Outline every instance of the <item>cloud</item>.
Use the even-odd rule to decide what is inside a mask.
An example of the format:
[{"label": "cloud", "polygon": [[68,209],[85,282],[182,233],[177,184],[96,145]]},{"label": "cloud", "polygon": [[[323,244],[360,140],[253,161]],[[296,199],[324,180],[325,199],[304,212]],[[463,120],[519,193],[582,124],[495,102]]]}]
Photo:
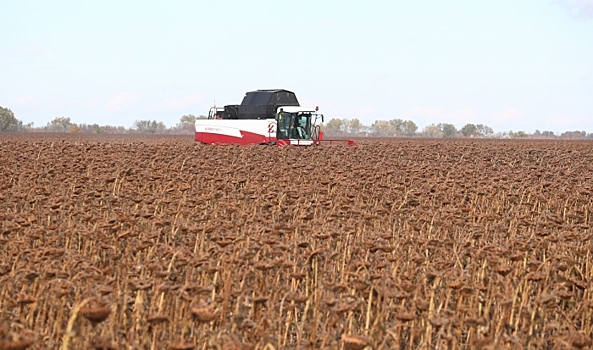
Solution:
[{"label": "cloud", "polygon": [[593,0],[553,0],[552,3],[561,7],[562,7],[566,10],[570,17],[577,20],[589,20],[593,19]]},{"label": "cloud", "polygon": [[198,106],[202,102],[204,98],[201,94],[190,94],[190,95],[171,97],[156,105],[156,106],[152,109],[156,111],[172,109],[186,109],[193,106]]},{"label": "cloud", "polygon": [[134,94],[124,91],[108,102],[103,108],[109,112],[115,113],[128,108],[134,105],[138,101],[139,97],[138,95]]}]

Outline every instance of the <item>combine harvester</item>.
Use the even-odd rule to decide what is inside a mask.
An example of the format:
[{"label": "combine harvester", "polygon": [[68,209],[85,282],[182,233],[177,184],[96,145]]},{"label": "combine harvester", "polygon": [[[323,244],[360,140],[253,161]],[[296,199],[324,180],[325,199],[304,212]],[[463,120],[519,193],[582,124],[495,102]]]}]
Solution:
[{"label": "combine harvester", "polygon": [[349,145],[357,145],[355,141],[349,140],[323,140],[323,134],[317,122],[323,122],[324,118],[322,114],[318,114],[318,107],[312,108],[301,107],[294,93],[286,90],[259,90],[247,92],[240,105],[229,105],[222,107],[212,107],[209,112],[208,119],[198,119],[195,124],[195,140],[207,144],[237,144],[242,145],[259,144],[283,146],[288,145],[307,146],[325,143],[345,142]]}]

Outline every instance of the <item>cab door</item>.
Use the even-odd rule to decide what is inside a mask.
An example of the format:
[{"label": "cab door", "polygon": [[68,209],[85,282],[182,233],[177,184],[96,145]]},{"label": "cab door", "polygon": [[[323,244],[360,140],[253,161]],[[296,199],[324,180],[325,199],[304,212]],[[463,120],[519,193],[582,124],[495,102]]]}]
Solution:
[{"label": "cab door", "polygon": [[290,139],[290,134],[291,136],[294,115],[291,113],[282,112],[277,115],[277,132],[276,139]]}]

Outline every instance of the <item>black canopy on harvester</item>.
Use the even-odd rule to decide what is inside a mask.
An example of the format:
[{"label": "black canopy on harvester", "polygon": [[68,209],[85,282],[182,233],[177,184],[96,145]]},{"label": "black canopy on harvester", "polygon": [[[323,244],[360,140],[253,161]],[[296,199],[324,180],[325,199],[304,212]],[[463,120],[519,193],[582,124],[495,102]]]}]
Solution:
[{"label": "black canopy on harvester", "polygon": [[280,89],[272,90],[259,90],[247,92],[240,105],[228,105],[224,107],[224,111],[222,117],[224,119],[266,119],[275,118],[276,109],[280,106],[300,106],[295,94],[291,91]]}]

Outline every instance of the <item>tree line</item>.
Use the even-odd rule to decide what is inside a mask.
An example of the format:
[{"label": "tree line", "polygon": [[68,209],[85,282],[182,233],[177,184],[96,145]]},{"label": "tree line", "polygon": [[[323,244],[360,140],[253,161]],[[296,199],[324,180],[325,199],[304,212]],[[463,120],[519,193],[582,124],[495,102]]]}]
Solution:
[{"label": "tree line", "polygon": [[372,125],[368,126],[363,125],[358,119],[339,119],[333,118],[325,124],[323,129],[328,135],[335,136],[351,135],[362,136],[391,137],[412,136],[437,137],[457,137],[461,136],[468,137],[482,137],[494,135],[492,128],[482,124],[473,124],[469,123],[458,130],[455,125],[447,123],[432,124],[425,127],[422,131],[418,131],[418,126],[411,120],[396,119],[388,120],[377,120]]},{"label": "tree line", "polygon": [[[431,124],[420,130],[414,121],[401,119],[377,120],[369,126],[365,125],[358,119],[344,119],[334,118],[322,125],[322,130],[329,137],[410,137],[445,138],[472,137],[485,138],[557,138],[580,139],[593,139],[593,134],[585,131],[568,131],[558,134],[551,131],[541,131],[537,130],[531,134],[521,131],[496,132],[488,125],[468,123],[458,129],[454,124],[448,123]],[[0,132],[15,131],[44,132],[81,133],[110,134],[193,134],[195,130],[195,122],[199,119],[207,119],[204,115],[197,116],[190,114],[181,116],[178,123],[171,127],[167,127],[163,122],[155,120],[136,120],[130,128],[119,126],[92,124],[76,124],[68,117],[56,117],[44,126],[36,127],[32,123],[24,124],[21,120],[17,119],[11,110],[0,106]]]},{"label": "tree line", "polygon": [[536,130],[531,134],[521,131],[512,131],[495,133],[493,129],[487,125],[468,123],[458,129],[454,124],[446,123],[431,124],[418,131],[417,125],[411,120],[394,119],[390,120],[378,120],[369,126],[362,124],[359,119],[343,119],[333,118],[324,125],[322,129],[326,135],[337,137],[345,136],[354,137],[412,137],[445,138],[473,137],[484,138],[550,138],[593,139],[593,133],[588,133],[585,131],[568,131],[558,134],[551,131],[544,131]]},{"label": "tree line", "polygon": [[84,133],[107,134],[129,134],[133,133],[148,134],[193,134],[195,131],[195,123],[197,119],[206,119],[207,117],[202,115],[196,116],[190,114],[182,116],[177,124],[171,127],[167,127],[162,121],[152,120],[136,120],[131,127],[104,125],[95,124],[75,123],[68,117],[57,117],[50,121],[45,126],[35,127],[33,123],[25,124],[20,120],[16,118],[11,110],[0,106],[0,132],[45,132],[68,133]]}]

